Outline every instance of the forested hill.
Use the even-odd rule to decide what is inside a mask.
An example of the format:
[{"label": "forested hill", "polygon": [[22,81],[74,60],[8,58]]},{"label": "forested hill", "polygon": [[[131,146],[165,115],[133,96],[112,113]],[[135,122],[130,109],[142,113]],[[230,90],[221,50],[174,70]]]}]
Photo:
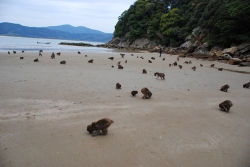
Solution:
[{"label": "forested hill", "polygon": [[115,27],[114,37],[121,37],[126,36],[131,43],[139,38],[146,38],[164,46],[178,46],[184,42],[187,37],[191,34],[193,29],[200,27],[201,31],[192,34],[196,39],[198,41],[202,43],[206,42],[211,46],[219,45],[217,46],[227,47],[233,44],[238,44],[250,41],[250,0],[137,0],[130,8],[122,13]]}]

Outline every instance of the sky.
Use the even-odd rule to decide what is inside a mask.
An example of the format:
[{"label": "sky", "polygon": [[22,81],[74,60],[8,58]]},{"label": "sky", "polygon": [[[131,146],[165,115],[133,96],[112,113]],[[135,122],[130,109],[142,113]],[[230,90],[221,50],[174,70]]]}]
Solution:
[{"label": "sky", "polygon": [[57,26],[58,25],[69,24],[73,26],[84,26],[93,29],[108,33],[113,33],[119,16],[132,5],[133,5],[136,0],[0,0],[0,23],[5,22],[20,24],[24,26],[35,27]]}]

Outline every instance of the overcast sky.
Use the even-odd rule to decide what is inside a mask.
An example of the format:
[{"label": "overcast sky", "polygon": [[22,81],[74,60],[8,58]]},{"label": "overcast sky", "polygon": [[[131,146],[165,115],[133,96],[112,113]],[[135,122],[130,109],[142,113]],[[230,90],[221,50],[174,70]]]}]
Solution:
[{"label": "overcast sky", "polygon": [[7,22],[20,24],[24,26],[37,27],[53,26],[65,24],[69,24],[73,26],[84,26],[92,29],[99,30],[104,32],[113,33],[114,31],[114,27],[118,21],[118,17],[133,4],[137,0],[0,0],[0,22]]}]

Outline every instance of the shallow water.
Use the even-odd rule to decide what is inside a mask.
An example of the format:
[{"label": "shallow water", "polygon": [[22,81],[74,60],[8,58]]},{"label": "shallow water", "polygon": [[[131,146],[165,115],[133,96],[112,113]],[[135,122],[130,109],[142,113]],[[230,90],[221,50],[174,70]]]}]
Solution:
[{"label": "shallow water", "polygon": [[[99,42],[79,41],[66,40],[56,39],[48,39],[34,38],[14,37],[4,36],[0,36],[0,52],[4,52],[16,50],[17,51],[23,51],[21,50],[28,51],[36,51],[43,50],[44,52],[59,51],[73,51],[92,52],[111,52],[115,51],[112,49],[93,47],[75,46],[63,45],[59,45],[60,42],[69,42],[80,43],[80,42],[84,43],[88,43],[93,45],[102,44],[104,43]],[[44,44],[48,42],[50,42],[50,44]],[[41,43],[36,43],[39,42]]]}]

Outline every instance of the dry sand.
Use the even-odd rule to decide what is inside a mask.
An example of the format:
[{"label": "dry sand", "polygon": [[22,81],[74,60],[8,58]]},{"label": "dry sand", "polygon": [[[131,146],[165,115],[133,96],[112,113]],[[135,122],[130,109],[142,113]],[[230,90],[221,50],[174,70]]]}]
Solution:
[{"label": "dry sand", "polygon": [[[123,59],[119,53],[83,53],[79,55],[75,53],[63,53],[54,60],[50,59],[51,52],[44,53],[42,57],[38,57],[38,53],[26,53],[9,54],[0,52],[0,167],[75,167],[79,166],[94,167],[105,166],[120,167],[150,167],[154,166],[165,167],[250,167],[250,89],[244,89],[242,85],[250,81],[250,75],[226,71],[219,71],[214,68],[210,68],[210,64],[214,63],[215,67],[219,67],[250,72],[250,68],[233,66],[217,62],[212,62],[187,58],[181,58],[178,63],[183,65],[183,69],[167,66],[176,60],[176,56],[164,55],[165,61],[159,58],[157,53],[135,53],[132,57],[128,52]],[[106,117],[112,119],[115,123],[110,126],[108,135],[93,137],[87,133],[86,128],[89,123]],[[225,100],[230,100],[234,103],[229,113],[221,112],[217,104]],[[151,99],[142,99],[141,88],[148,87],[153,94]],[[156,79],[153,72],[165,72],[166,80]],[[229,84],[230,88],[227,93],[218,90],[225,84]],[[123,70],[118,70],[116,65],[119,60],[124,68]],[[122,85],[122,89],[118,90],[114,87],[118,81]],[[134,97],[129,93],[136,89],[139,93]],[[156,58],[151,65],[147,62],[152,56]],[[187,65],[182,62],[190,60],[194,63]],[[59,63],[63,60],[67,60],[66,66]],[[196,71],[190,70],[193,65],[197,67]],[[88,63],[89,59],[94,59],[94,64]],[[141,74],[144,67],[148,74]],[[32,62],[36,58],[40,58],[38,63]],[[113,61],[107,58],[111,56],[115,57]],[[198,67],[201,62],[205,67]],[[137,57],[144,56],[143,60]],[[20,60],[21,55],[24,59]]]}]

